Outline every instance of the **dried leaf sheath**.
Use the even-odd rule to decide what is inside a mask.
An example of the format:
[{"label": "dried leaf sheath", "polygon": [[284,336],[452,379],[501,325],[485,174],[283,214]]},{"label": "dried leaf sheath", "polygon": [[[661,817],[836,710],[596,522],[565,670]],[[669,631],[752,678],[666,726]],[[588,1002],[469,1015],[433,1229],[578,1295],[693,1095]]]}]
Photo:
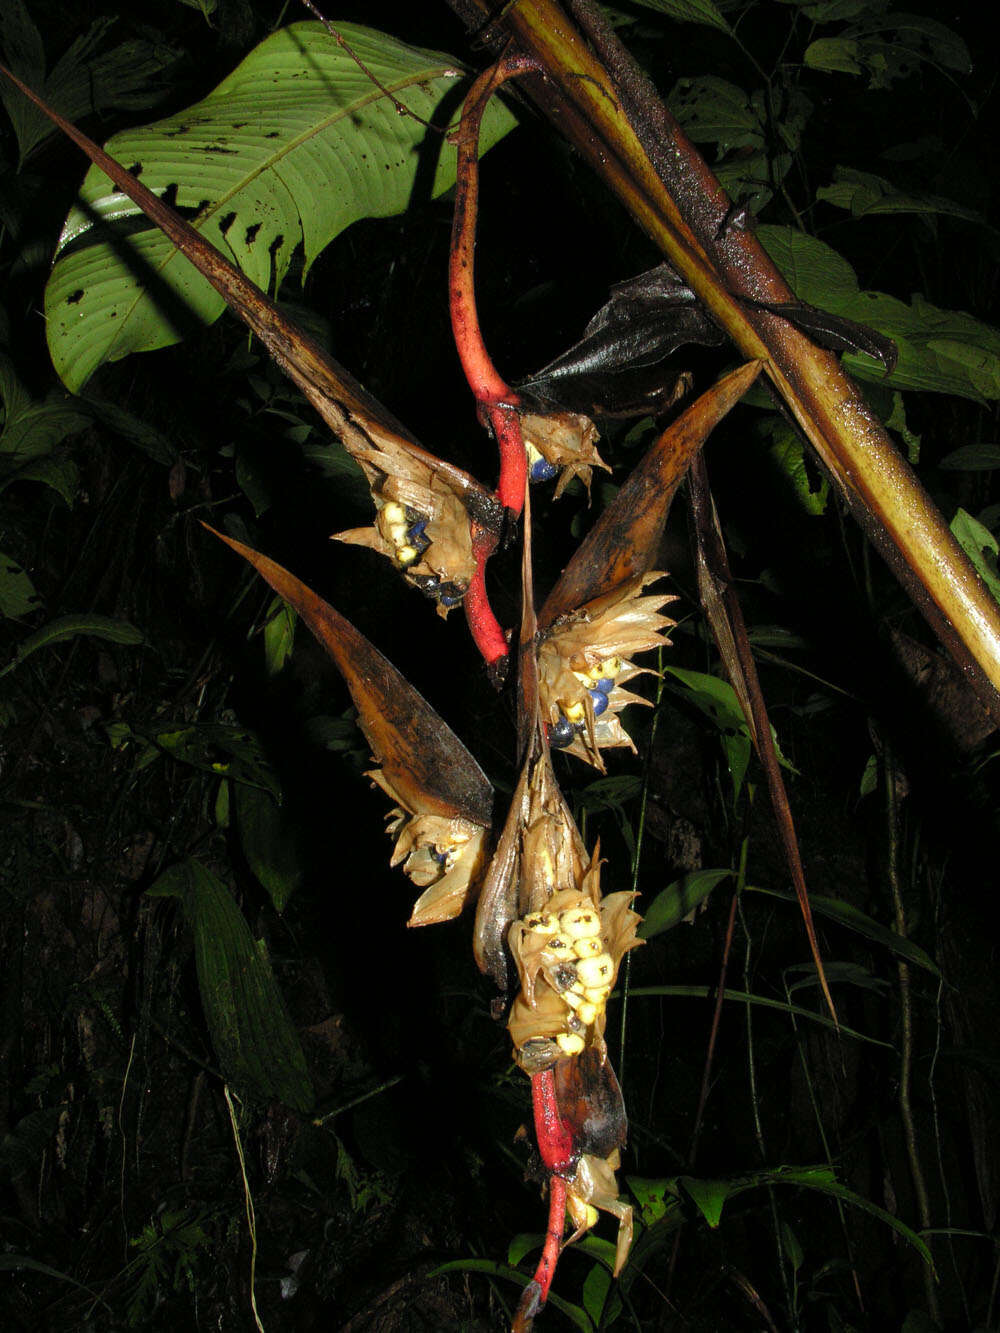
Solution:
[{"label": "dried leaf sheath", "polygon": [[246,559],[268,584],[297,611],[343,674],[359,714],[359,722],[379,767],[369,775],[392,799],[396,807],[390,815],[390,830],[397,838],[392,864],[400,864],[423,891],[408,924],[423,925],[456,917],[476,890],[491,820],[493,788],[470,753],[427,702],[354,626],[287,570],[246,545],[207,528]]}]

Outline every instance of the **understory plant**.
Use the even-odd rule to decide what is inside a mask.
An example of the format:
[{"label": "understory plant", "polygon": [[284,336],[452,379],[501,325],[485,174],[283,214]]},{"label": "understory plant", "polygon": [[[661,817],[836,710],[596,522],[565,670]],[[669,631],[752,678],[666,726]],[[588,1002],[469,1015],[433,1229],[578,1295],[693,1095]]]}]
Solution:
[{"label": "understory plant", "polygon": [[[18,0],[1,27],[8,148],[4,262],[15,296],[0,343],[0,484],[11,515],[0,592],[11,636],[0,705],[17,753],[7,806],[34,821],[11,839],[10,926],[29,922],[55,962],[11,971],[2,1162],[14,1198],[2,1265],[18,1273],[13,1326],[103,1327],[282,1321],[285,1301],[353,1327],[531,1327],[537,1317],[582,1328],[989,1329],[998,1317],[988,1000],[976,895],[952,902],[995,836],[992,736],[1000,713],[1000,585],[991,479],[1000,346],[968,259],[967,311],[938,294],[961,235],[994,252],[986,199],[943,193],[948,145],[875,130],[865,150],[831,128],[875,106],[912,108],[929,79],[975,124],[968,46],[936,18],[890,11],[887,1],[753,3],[452,0],[468,36],[466,62],[427,48],[413,14],[395,35],[345,20],[277,21],[208,94],[98,144],[73,122],[154,106],[178,57],[161,32],[113,45],[109,20],[57,53],[40,18]],[[63,700],[114,784],[115,798],[85,839],[30,782],[42,740],[80,759],[41,699]],[[30,230],[45,211],[52,123],[93,161],[49,247]],[[91,488],[102,496],[101,550],[130,534],[116,597],[71,534]],[[78,895],[92,954],[67,984],[54,881]],[[14,331],[41,292],[50,372]],[[176,1173],[142,1163],[149,1120],[164,1139],[179,1129]],[[202,4],[185,31],[232,35],[235,8]],[[164,389],[137,411],[147,365],[164,364]],[[99,694],[66,685],[82,656]],[[401,869],[417,892],[403,915],[394,879]],[[90,1244],[114,1220],[116,1261]],[[684,491],[689,541],[680,541],[672,501]],[[51,570],[50,528],[59,532],[63,582]],[[540,281],[536,244],[561,275]],[[244,7],[255,36],[275,19]],[[89,1221],[66,1239],[71,1204]]]}]

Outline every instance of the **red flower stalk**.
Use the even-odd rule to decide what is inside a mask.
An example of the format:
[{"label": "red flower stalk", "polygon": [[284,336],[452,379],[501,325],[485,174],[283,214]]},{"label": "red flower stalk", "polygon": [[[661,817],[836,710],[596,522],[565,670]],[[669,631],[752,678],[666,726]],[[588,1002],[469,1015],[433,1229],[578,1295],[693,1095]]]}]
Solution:
[{"label": "red flower stalk", "polygon": [[468,383],[496,438],[500,454],[500,474],[497,493],[502,505],[518,516],[522,510],[527,473],[526,455],[516,408],[520,405],[519,396],[500,375],[487,352],[480,330],[475,300],[474,277],[475,236],[478,204],[478,143],[481,118],[491,96],[508,79],[538,66],[530,59],[522,56],[503,59],[476,80],[465,101],[460,126],[454,137],[458,154],[455,203],[449,269],[449,301],[454,339]]},{"label": "red flower stalk", "polygon": [[485,564],[496,548],[497,540],[495,534],[472,521],[470,527],[475,568],[464,597],[463,604],[471,636],[486,664],[492,681],[496,686],[501,683],[506,672],[509,650],[506,636],[490,606],[485,588]]}]

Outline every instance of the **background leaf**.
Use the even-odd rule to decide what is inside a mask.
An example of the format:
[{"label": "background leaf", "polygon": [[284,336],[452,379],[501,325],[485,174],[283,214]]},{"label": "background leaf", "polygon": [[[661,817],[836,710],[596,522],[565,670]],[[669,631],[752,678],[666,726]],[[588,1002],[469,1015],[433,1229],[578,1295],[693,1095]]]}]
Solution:
[{"label": "background leaf", "polygon": [[653,898],[645,912],[643,921],[637,931],[640,938],[649,939],[674,927],[705,901],[714,887],[734,872],[728,869],[703,869],[688,873],[672,883]]},{"label": "background leaf", "polygon": [[87,614],[71,614],[54,619],[31,634],[19,644],[15,658],[0,670],[0,676],[4,675],[36,651],[81,635],[87,635],[115,643],[132,646],[145,642],[145,637],[141,631],[126,621],[104,616]]},{"label": "background leaf", "polygon": [[730,26],[711,0],[634,0],[639,4],[646,8],[658,11],[678,21],[696,23],[714,27],[726,33],[732,32]]},{"label": "background leaf", "polygon": [[[17,619],[25,616],[38,609],[41,600],[29,576],[17,562],[0,551],[0,616]],[[13,661],[0,670],[0,677],[20,660],[21,653]]]},{"label": "background leaf", "polygon": [[995,598],[1000,602],[1000,573],[998,569],[998,542],[990,530],[963,509],[959,507],[950,525],[952,531]]},{"label": "background leaf", "polygon": [[[143,110],[154,105],[169,91],[168,69],[178,60],[178,52],[164,42],[133,39],[109,49],[103,49],[115,23],[111,18],[98,19],[80,36],[76,38],[47,75],[42,38],[22,0],[5,0],[0,21],[0,41],[10,68],[34,88],[59,112],[74,121],[94,112],[113,108]],[[21,167],[56,129],[48,119],[4,81],[0,81],[0,99],[6,108],[17,139]]]},{"label": "background leaf", "polygon": [[276,910],[280,913],[302,881],[303,871],[296,840],[290,830],[281,810],[270,793],[245,783],[233,783],[231,792],[242,849],[250,869],[266,890]]},{"label": "background leaf", "polygon": [[17,376],[10,359],[0,352],[0,402],[2,425],[0,429],[0,492],[15,481],[41,481],[57,491],[68,504],[72,504],[76,489],[76,467],[70,460],[58,456],[57,451],[64,441],[90,425],[90,415],[58,391],[39,401],[33,399]]},{"label": "background leaf", "polygon": [[258,1100],[276,1098],[297,1110],[308,1111],[315,1099],[299,1040],[276,984],[266,952],[255,943],[244,918],[225,885],[198,861],[188,860],[162,874],[146,892],[151,897],[179,897],[194,935],[197,972],[202,1002],[216,1053],[226,1077],[240,1092]]},{"label": "background leaf", "polygon": [[[440,134],[398,111],[320,25],[301,22],[268,37],[205,100],[169,119],[114,136],[105,147],[157,194],[169,194],[177,209],[197,213],[193,224],[264,291],[275,289],[287,271],[294,249],[303,246],[306,272],[322,249],[355,219],[402,213],[418,187],[436,196],[455,181],[455,150]],[[159,232],[134,222],[110,235],[109,224],[137,218],[138,207],[112,187],[103,172],[92,167],[81,186],[80,201],[67,218],[60,241],[60,253],[46,289],[49,346],[55,366],[67,387],[77,391],[102,362],[174,343],[197,322],[212,322],[224,309],[224,301]],[[362,27],[344,23],[341,33],[372,72],[420,117],[446,124],[463,73],[449,57],[412,47]],[[484,151],[513,126],[513,117],[494,100],[485,114],[480,142]]]},{"label": "background leaf", "polygon": [[888,378],[878,362],[857,353],[845,353],[844,364],[860,378],[888,384],[897,389],[918,389],[959,395],[978,401],[1000,398],[1000,331],[962,312],[942,310],[915,294],[909,304],[884,293],[860,290],[853,269],[836,251],[815,238],[791,227],[760,226],[757,236],[801,300],[873,328],[896,341],[899,362]]},{"label": "background leaf", "polygon": [[[931,957],[922,949],[911,941],[873,920],[859,909],[844,901],[820,895],[810,895],[810,903],[814,912],[845,926],[868,939],[889,949],[894,953],[939,978],[940,970]],[[765,894],[791,902],[795,901],[795,895],[779,890],[746,885],[747,891]]]},{"label": "background leaf", "polygon": [[940,196],[899,191],[891,182],[880,176],[839,165],[834,168],[834,176],[831,185],[817,189],[816,198],[846,210],[854,217],[882,214],[900,214],[907,213],[929,215],[938,214],[956,217],[980,223],[984,221],[981,214]]}]

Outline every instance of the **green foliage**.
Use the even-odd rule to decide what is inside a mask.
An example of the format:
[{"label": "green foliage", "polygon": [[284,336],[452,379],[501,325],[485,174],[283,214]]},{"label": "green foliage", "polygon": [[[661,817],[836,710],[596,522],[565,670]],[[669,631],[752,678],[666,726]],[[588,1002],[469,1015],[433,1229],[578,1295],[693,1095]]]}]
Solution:
[{"label": "green foliage", "polygon": [[[852,904],[822,895],[812,894],[809,899],[814,912],[840,924],[869,940],[889,949],[900,957],[940,978],[940,970],[926,952],[911,941],[882,926]],[[792,903],[796,902],[795,895],[778,890],[746,885],[746,891],[753,893],[762,893]]]},{"label": "green foliage", "polygon": [[685,919],[693,920],[695,914],[718,884],[732,875],[732,871],[725,869],[702,869],[685,875],[671,884],[654,897],[645,907],[642,924],[638,932],[641,938],[648,939],[671,929]]},{"label": "green foliage", "polygon": [[629,1187],[639,1202],[644,1225],[651,1226],[665,1218],[682,1195],[691,1201],[711,1228],[719,1227],[724,1209],[731,1199],[754,1189],[779,1185],[800,1187],[832,1196],[877,1218],[913,1247],[928,1266],[934,1266],[927,1244],[917,1233],[894,1216],[838,1182],[832,1169],[825,1167],[780,1166],[726,1179],[710,1180],[684,1175],[659,1181],[628,1178]]},{"label": "green foliage", "polygon": [[58,1105],[31,1112],[18,1122],[16,1126],[0,1140],[0,1172],[13,1179],[22,1176],[32,1168],[36,1167],[46,1149],[50,1144],[62,1114]]},{"label": "green foliage", "polygon": [[79,636],[88,636],[109,642],[129,646],[136,646],[145,642],[145,637],[140,630],[127,622],[104,616],[73,614],[59,617],[47,623],[29,635],[18,644],[15,657],[0,669],[0,677],[8,673],[37,651],[74,639]]},{"label": "green foliage", "polygon": [[870,90],[884,89],[919,72],[924,64],[942,71],[967,75],[972,65],[967,47],[953,31],[935,20],[918,15],[890,12],[887,0],[846,5],[840,0],[817,3],[807,5],[803,11],[810,17],[821,22],[857,16],[837,37],[818,38],[805,49],[804,58],[806,66],[822,71],[866,76]]},{"label": "green foliage", "polygon": [[[38,609],[40,598],[29,576],[19,564],[0,551],[0,616],[19,619]],[[1,675],[15,663],[11,663],[0,670]]]},{"label": "green foliage", "polygon": [[[894,297],[878,292],[861,290],[851,265],[825,243],[792,227],[761,226],[757,235],[800,299],[838,315],[869,325],[895,340],[900,358],[887,383],[900,390],[918,389],[964,396],[977,402],[1000,397],[1000,332],[965,313],[939,309],[915,294],[908,305]],[[848,353],[843,360],[859,379],[882,383],[886,377],[879,364],[862,353]]]},{"label": "green foliage", "polygon": [[984,220],[978,211],[964,207],[946,198],[929,194],[910,193],[899,189],[886,179],[873,173],[860,171],[838,165],[834,169],[833,182],[828,186],[819,188],[816,192],[817,199],[848,211],[853,218],[886,214],[943,215],[980,223]]},{"label": "green foliage", "polygon": [[127,1314],[130,1327],[144,1327],[163,1298],[164,1290],[194,1290],[198,1279],[197,1269],[211,1243],[211,1237],[204,1227],[210,1216],[205,1210],[184,1209],[180,1210],[166,1210],[148,1223],[137,1236],[130,1238],[129,1246],[137,1252],[127,1267],[123,1276],[127,1284]]},{"label": "green foliage", "polygon": [[312,1107],[315,1098],[302,1050],[277,986],[263,942],[255,942],[243,916],[225,886],[206,867],[191,859],[162,874],[147,891],[150,897],[178,897],[194,937],[199,988],[214,1047],[226,1076],[245,1097],[259,1100],[274,1097],[304,1112]]},{"label": "green foliage", "polygon": [[1000,573],[997,566],[998,542],[990,530],[960,507],[950,525],[952,531],[995,598],[1000,602]]},{"label": "green foliage", "polygon": [[636,0],[637,3],[677,21],[701,24],[729,33],[731,28],[712,0]]},{"label": "green foliage", "polygon": [[[414,115],[401,115],[352,58],[318,23],[300,23],[272,34],[202,102],[162,122],[114,136],[106,151],[138,174],[145,185],[194,215],[194,225],[264,290],[276,289],[288,270],[295,248],[302,245],[306,273],[329,242],[359,217],[386,217],[405,210],[428,164],[432,167],[421,189],[434,196],[454,183],[455,151],[443,136],[448,121],[440,119],[461,76],[450,57],[406,46],[384,35],[348,24],[341,30],[359,59]],[[69,389],[79,390],[102,363],[176,342],[193,324],[212,322],[223,312],[224,300],[157,229],[141,228],[125,242],[108,237],[107,224],[136,217],[138,208],[112,188],[102,172],[92,167],[61,233],[58,258],[45,291],[49,346],[56,369]],[[483,125],[483,149],[513,127],[511,116],[494,102]],[[437,133],[423,122],[437,122]]]},{"label": "green foliage", "polygon": [[[140,112],[158,103],[169,90],[169,73],[179,54],[162,41],[133,40],[107,47],[115,20],[108,18],[97,19],[82,36],[76,38],[55,65],[47,72],[43,39],[23,0],[5,0],[0,30],[0,46],[11,69],[66,118],[75,122],[95,112],[117,109]],[[21,169],[49,138],[58,132],[49,119],[5,81],[0,86],[0,99],[7,112],[17,139]]]},{"label": "green foliage", "polygon": [[72,504],[77,484],[77,468],[60,448],[60,444],[89,425],[89,415],[62,393],[54,389],[42,402],[34,401],[18,378],[10,358],[0,352],[0,492],[16,481],[35,481],[47,485],[63,498],[67,504]]},{"label": "green foliage", "polygon": [[267,892],[276,911],[282,912],[292,895],[302,882],[303,872],[299,847],[273,796],[261,788],[243,783],[232,783],[230,787],[242,849],[250,868]]}]

